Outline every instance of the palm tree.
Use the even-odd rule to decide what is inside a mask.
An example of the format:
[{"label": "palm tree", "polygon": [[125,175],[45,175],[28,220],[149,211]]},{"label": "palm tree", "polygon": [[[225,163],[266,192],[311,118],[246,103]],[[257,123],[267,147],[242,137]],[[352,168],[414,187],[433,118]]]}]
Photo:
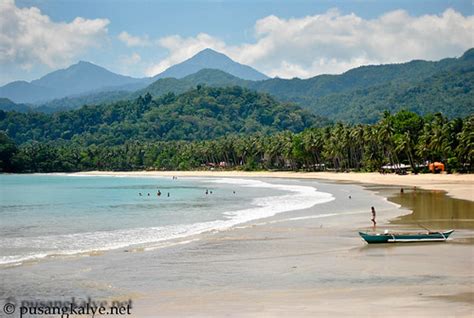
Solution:
[{"label": "palm tree", "polygon": [[462,130],[457,134],[458,144],[455,150],[459,159],[459,162],[465,166],[467,165],[469,170],[472,170],[472,165],[474,161],[474,115],[467,117],[463,122]]}]

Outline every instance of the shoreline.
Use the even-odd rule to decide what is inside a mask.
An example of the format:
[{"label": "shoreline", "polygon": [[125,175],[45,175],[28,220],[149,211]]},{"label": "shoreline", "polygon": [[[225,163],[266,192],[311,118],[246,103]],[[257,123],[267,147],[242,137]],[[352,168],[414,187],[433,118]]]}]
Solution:
[{"label": "shoreline", "polygon": [[174,176],[181,177],[228,177],[275,178],[298,179],[310,179],[331,181],[348,182],[359,184],[372,184],[376,185],[416,187],[421,189],[428,190],[445,191],[448,196],[458,199],[474,201],[474,174],[429,174],[407,175],[386,174],[374,173],[361,173],[353,172],[347,173],[325,172],[282,172],[258,171],[254,172],[238,171],[133,171],[129,172],[93,171],[88,171],[71,174],[95,176],[103,175],[116,176],[143,176],[170,177]]},{"label": "shoreline", "polygon": [[[379,246],[369,246],[357,236],[357,230],[369,225],[369,210],[364,211],[374,195],[378,201],[377,207],[388,199],[386,193],[365,187],[369,182],[362,183],[328,182],[329,188],[336,189],[339,200],[347,200],[347,194],[352,193],[352,204],[357,204],[362,212],[319,218],[313,216],[332,212],[339,207],[336,200],[299,211],[290,211],[270,218],[256,220],[224,231],[200,234],[200,239],[188,243],[144,251],[127,249],[115,250],[99,255],[59,259],[7,269],[2,274],[6,277],[22,277],[21,284],[29,279],[35,283],[47,284],[54,276],[54,287],[58,284],[74,295],[90,294],[94,297],[112,299],[132,299],[134,303],[134,314],[141,317],[219,317],[223,316],[248,317],[262,316],[287,317],[296,314],[305,318],[322,315],[343,316],[347,315],[400,317],[414,315],[418,316],[449,315],[455,313],[461,317],[470,315],[473,295],[471,286],[472,244],[466,244],[461,241],[472,236],[472,230],[460,230],[456,242],[450,241],[445,243]],[[85,175],[213,177],[266,177],[252,173],[219,175],[212,172],[207,175],[185,172],[147,173],[94,172]],[[377,210],[380,227],[393,227],[387,222],[407,211],[406,207],[391,202]],[[304,181],[310,183],[312,179],[324,182],[323,178],[301,177],[295,172],[289,183]],[[271,178],[285,178],[280,175],[272,174]],[[399,190],[388,187],[395,193]],[[445,197],[444,192],[437,195]]]}]

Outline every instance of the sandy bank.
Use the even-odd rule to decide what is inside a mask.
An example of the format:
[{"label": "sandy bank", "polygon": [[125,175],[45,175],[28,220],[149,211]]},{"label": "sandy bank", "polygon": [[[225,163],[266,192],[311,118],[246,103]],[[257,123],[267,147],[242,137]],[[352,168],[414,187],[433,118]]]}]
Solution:
[{"label": "sandy bank", "polygon": [[[133,316],[140,317],[377,317],[426,317],[441,316],[472,317],[472,259],[472,229],[459,229],[447,243],[432,244],[392,244],[381,246],[366,245],[357,234],[358,230],[370,229],[370,205],[377,205],[379,230],[398,228],[387,221],[407,212],[386,201],[383,191],[377,190],[376,194],[368,189],[348,184],[318,184],[318,190],[332,193],[336,199],[301,211],[293,211],[243,224],[224,231],[204,233],[195,240],[165,248],[144,250],[119,249],[99,256],[57,259],[0,271],[0,280],[12,282],[4,294],[17,294],[17,299],[29,299],[30,295],[43,295],[47,286],[59,287],[47,291],[51,300],[64,295],[80,297],[87,295],[100,299],[106,295],[110,299],[133,300]],[[380,184],[397,184],[393,179],[416,182],[416,187],[435,186],[445,190],[459,183],[472,190],[472,179],[468,176],[398,176],[371,174],[206,172],[135,172],[129,173],[91,172],[86,175],[179,176],[306,178],[338,180],[351,182],[376,183],[370,176],[380,177]],[[416,200],[422,202],[432,194],[417,190]],[[268,180],[269,182],[300,182],[288,180]],[[435,193],[449,201],[456,201],[445,197],[443,193]],[[422,204],[426,211],[433,212],[427,205]],[[405,198],[415,191],[405,191]]]},{"label": "sandy bank", "polygon": [[316,179],[338,181],[345,181],[357,183],[388,185],[396,185],[414,187],[430,190],[439,190],[446,191],[448,195],[455,198],[474,201],[474,175],[446,174],[436,174],[404,175],[372,173],[345,173],[323,172],[269,172],[265,171],[259,172],[229,171],[153,171],[119,172],[92,171],[79,173],[87,175],[116,175],[139,176],[164,176],[209,177],[261,177],[284,178],[311,179]]}]

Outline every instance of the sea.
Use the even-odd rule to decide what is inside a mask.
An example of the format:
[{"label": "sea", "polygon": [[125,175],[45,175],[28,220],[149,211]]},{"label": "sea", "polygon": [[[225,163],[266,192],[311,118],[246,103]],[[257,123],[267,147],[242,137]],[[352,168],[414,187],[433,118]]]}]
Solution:
[{"label": "sea", "polygon": [[76,174],[46,174],[12,175],[0,175],[0,266],[20,265],[25,262],[38,261],[48,258],[121,249],[152,249],[196,239],[199,234],[215,231],[222,231],[247,222],[271,217],[284,212],[304,209],[336,199],[331,193],[320,191],[311,185],[282,183],[251,179],[227,178],[196,178],[108,176],[91,176]]}]

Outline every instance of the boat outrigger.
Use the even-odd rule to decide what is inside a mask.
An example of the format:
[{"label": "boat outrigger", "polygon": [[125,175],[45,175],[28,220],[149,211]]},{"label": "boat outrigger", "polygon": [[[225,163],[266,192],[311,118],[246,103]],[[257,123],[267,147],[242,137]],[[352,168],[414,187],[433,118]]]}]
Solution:
[{"label": "boat outrigger", "polygon": [[422,233],[389,233],[391,232],[378,233],[368,234],[370,233],[359,232],[359,234],[366,242],[370,244],[377,243],[395,243],[418,242],[439,242],[446,241],[450,235],[454,232],[454,230],[451,230],[442,232],[430,231]]}]

